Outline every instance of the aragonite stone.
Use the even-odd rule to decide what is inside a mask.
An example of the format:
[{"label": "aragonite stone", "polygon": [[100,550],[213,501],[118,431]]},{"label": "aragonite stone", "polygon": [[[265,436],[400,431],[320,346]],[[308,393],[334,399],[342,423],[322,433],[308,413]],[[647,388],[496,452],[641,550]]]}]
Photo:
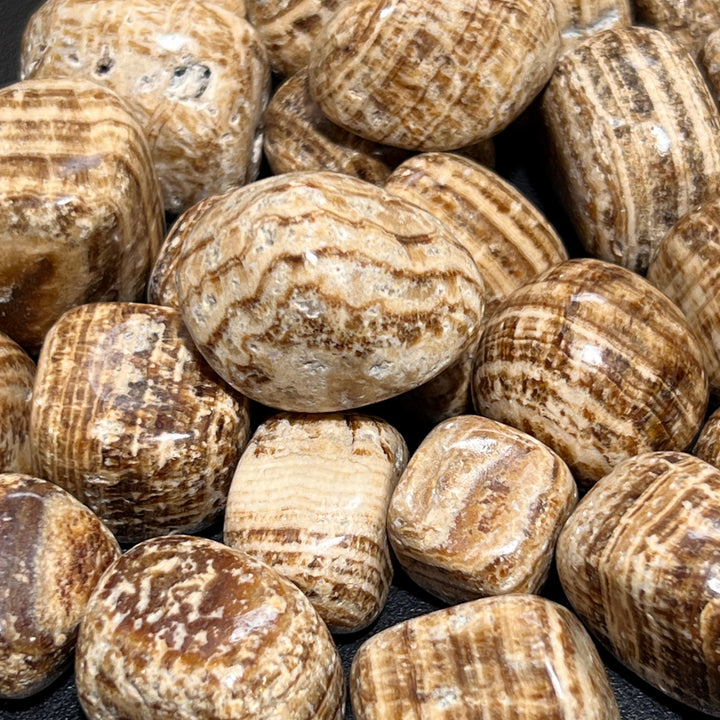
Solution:
[{"label": "aragonite stone", "polygon": [[48,334],[40,356],[32,402],[31,441],[38,473],[63,487],[92,508],[122,542],[131,542],[171,532],[193,532],[210,525],[224,509],[232,472],[249,436],[248,400],[231,390],[214,374],[196,350],[176,309],[132,303],[98,303],[73,309],[61,317]]},{"label": "aragonite stone", "polygon": [[645,453],[622,462],[583,498],[561,533],[557,548],[557,568],[565,593],[583,622],[625,665],[655,687],[686,704],[718,717],[720,713],[720,509],[720,470],[695,457],[679,452]]},{"label": "aragonite stone", "polygon": [[225,195],[186,233],[176,273],[178,296],[184,321],[199,349],[224,379],[250,398],[269,406],[291,411],[314,412],[346,410],[376,402],[418,386],[451,365],[474,343],[483,316],[483,282],[475,263],[440,221],[413,205],[369,183],[333,172],[304,172],[271,177]]},{"label": "aragonite stone", "polygon": [[103,572],[121,554],[117,541],[92,512],[60,487],[42,479],[19,473],[0,474],[0,622],[0,698],[24,698],[39,692],[52,682],[70,663],[80,622],[90,595]]},{"label": "aragonite stone", "polygon": [[413,150],[450,150],[469,145],[499,133],[529,105],[551,76],[561,46],[552,0],[509,0],[499,3],[488,0],[450,0],[440,3],[429,3],[424,0],[360,0],[342,5],[322,28],[311,50],[308,68],[311,94],[324,113],[337,124],[370,140]]},{"label": "aragonite stone", "polygon": [[720,26],[718,29],[711,33],[707,39],[700,57],[699,62],[704,70],[710,87],[716,100],[720,99]]},{"label": "aragonite stone", "polygon": [[0,331],[0,472],[32,473],[33,466],[30,444],[30,423],[31,399],[36,369],[35,364],[28,354],[14,341]]},{"label": "aragonite stone", "polygon": [[709,415],[702,428],[696,440],[692,453],[693,454],[706,462],[716,467],[720,468],[720,408]]},{"label": "aragonite stone", "polygon": [[265,47],[254,29],[238,11],[237,3],[226,0],[198,0],[180,5],[160,0],[48,0],[30,19],[23,37],[21,72],[24,78],[74,77],[90,80],[112,89],[124,99],[147,135],[167,211],[178,213],[208,195],[223,192],[233,186],[254,180],[258,175],[262,152],[261,118],[269,97],[270,73]]},{"label": "aragonite stone", "polygon": [[648,268],[647,279],[673,301],[684,313],[702,348],[711,391],[717,395],[720,391],[720,199],[715,199],[697,208],[679,220],[662,240],[657,251]]},{"label": "aragonite stone", "polygon": [[263,561],[296,584],[305,594],[333,632],[353,632],[368,626],[383,609],[392,577],[392,566],[385,528],[389,500],[407,461],[408,451],[403,437],[385,421],[353,413],[312,415],[280,414],[265,421],[258,428],[239,461],[230,488],[224,526],[224,542]]},{"label": "aragonite stone", "polygon": [[189,208],[179,216],[170,229],[159,251],[149,277],[147,289],[147,299],[149,303],[179,309],[175,274],[177,267],[177,262],[186,232],[199,221],[205,210],[213,205],[219,199],[219,195],[210,195]]},{"label": "aragonite stone", "polygon": [[632,16],[630,0],[553,0],[558,24],[561,33],[563,50],[569,49],[588,37],[608,29],[630,26],[632,22]]},{"label": "aragonite stone", "polygon": [[384,186],[387,191],[419,206],[437,217],[449,228],[457,240],[470,252],[483,277],[486,293],[485,318],[489,317],[505,296],[549,268],[568,259],[567,251],[557,233],[540,211],[513,186],[491,170],[459,155],[448,153],[422,153],[406,160],[390,175]]},{"label": "aragonite stone", "polygon": [[367,140],[334,124],[321,111],[310,95],[307,70],[302,69],[278,87],[271,99],[264,117],[264,152],[273,174],[306,170],[328,170],[347,174],[381,185],[396,166],[407,157],[408,152]]},{"label": "aragonite stone", "polygon": [[313,41],[323,26],[337,9],[344,4],[348,4],[348,0],[246,0],[248,18],[257,30],[267,49],[272,70],[281,76],[290,76],[307,65]]},{"label": "aragonite stone", "polygon": [[161,243],[165,227],[159,188],[145,137],[123,102],[112,92],[87,81],[52,79],[20,82],[0,90],[0,329],[33,354],[37,352],[49,327],[67,309],[86,302],[139,300],[144,292],[148,274]]},{"label": "aragonite stone", "polygon": [[171,717],[205,720],[228,717],[237,720],[342,720],[344,709],[344,685],[341,661],[327,628],[300,590],[266,565],[210,539],[180,535],[151,539],[132,548],[109,568],[90,599],[81,625],[76,654],[76,682],[81,705],[90,720],[119,717],[161,720]]},{"label": "aragonite stone", "polygon": [[668,298],[639,275],[617,265],[587,258],[566,261],[511,294],[486,324],[477,354],[472,386],[474,403],[478,413],[521,429],[548,445],[567,462],[577,482],[587,486],[595,482],[625,458],[652,450],[685,450],[702,424],[708,400],[708,386],[702,351],[683,314]]},{"label": "aragonite stone", "polygon": [[675,222],[697,205],[720,194],[720,114],[697,67],[685,50],[660,30],[636,27],[604,31],[582,42],[562,56],[541,102],[558,186],[575,229],[588,254],[644,274],[659,243]]},{"label": "aragonite stone", "polygon": [[507,716],[521,720],[545,720],[550,717],[565,720],[619,720],[620,715],[605,669],[587,632],[579,621],[567,608],[537,596],[518,594],[475,600],[404,621],[373,636],[361,646],[352,663],[350,682],[352,706],[357,720],[388,720],[396,718],[422,718],[426,720],[490,720]]},{"label": "aragonite stone", "polygon": [[449,603],[454,603],[491,595],[538,592],[547,578],[557,536],[577,501],[577,488],[567,465],[551,450],[530,436],[501,423],[474,415],[465,415],[446,420],[432,430],[414,453],[393,494],[388,513],[388,533],[394,552],[405,571],[420,586]]},{"label": "aragonite stone", "polygon": [[636,21],[640,24],[647,24],[665,32],[689,51],[695,59],[699,56],[708,36],[720,26],[720,4],[715,0],[633,0]]}]

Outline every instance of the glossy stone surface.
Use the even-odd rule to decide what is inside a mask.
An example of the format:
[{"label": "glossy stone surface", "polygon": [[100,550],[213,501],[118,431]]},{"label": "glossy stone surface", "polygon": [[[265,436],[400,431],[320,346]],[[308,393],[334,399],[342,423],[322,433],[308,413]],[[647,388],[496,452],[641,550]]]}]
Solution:
[{"label": "glossy stone surface", "polygon": [[429,3],[424,0],[360,0],[342,6],[322,28],[312,49],[308,66],[311,94],[324,113],[335,123],[372,141],[415,150],[447,150],[462,147],[497,134],[525,109],[551,76],[559,51],[560,38],[551,0],[508,0],[499,4],[490,0],[451,0],[441,3]]},{"label": "glossy stone surface", "polygon": [[2,473],[0,477],[0,630],[0,698],[23,698],[41,691],[63,671],[71,659],[79,624],[92,591],[103,572],[121,553],[115,539],[92,512],[61,488],[42,479],[19,473]]},{"label": "glossy stone surface", "polygon": [[720,583],[717,578],[720,561],[720,470],[699,459],[677,451],[642,454],[619,465],[583,498],[560,535],[557,548],[557,569],[569,601],[588,628],[628,667],[657,688],[688,705],[716,716],[720,713]]},{"label": "glossy stone surface", "polygon": [[343,670],[329,631],[300,590],[265,565],[236,550],[207,539],[180,535],[153,539],[135,546],[111,566],[91,597],[80,631],[75,664],[78,695],[89,720],[112,717],[141,717],[153,720],[169,718],[260,720],[341,720],[344,712]]},{"label": "glossy stone surface", "polygon": [[483,278],[486,291],[485,318],[490,317],[505,296],[549,268],[568,259],[567,251],[556,231],[538,209],[514,187],[495,172],[464,157],[449,153],[422,153],[406,160],[390,175],[384,186],[387,191],[419,206],[440,219],[472,256]]},{"label": "glossy stone surface", "polygon": [[332,123],[321,111],[310,95],[307,72],[304,68],[280,85],[271,99],[264,117],[264,152],[273,174],[305,170],[328,170],[347,174],[381,185],[396,166],[407,157],[407,152],[367,140]]},{"label": "glossy stone surface", "polygon": [[652,26],[667,33],[690,52],[693,57],[697,59],[709,35],[720,26],[720,4],[715,0],[633,0],[636,22]]},{"label": "glossy stone surface", "polygon": [[608,29],[632,25],[632,14],[630,0],[553,0],[558,24],[561,34],[563,51],[573,47],[586,38]]},{"label": "glossy stone surface", "polygon": [[20,82],[0,89],[0,299],[0,329],[32,354],[37,352],[49,327],[65,311],[84,302],[140,299],[165,229],[159,188],[145,137],[123,102],[111,92],[87,81],[53,79]]},{"label": "glossy stone surface", "polygon": [[598,480],[625,458],[651,450],[686,450],[702,424],[708,400],[708,385],[701,348],[682,313],[669,299],[642,277],[617,265],[593,259],[577,259],[562,263],[511,294],[487,323],[477,353],[473,381],[473,399],[478,413],[521,429],[547,444],[567,462],[577,482],[587,486]]},{"label": "glossy stone surface", "polygon": [[545,720],[550,717],[592,720],[619,720],[620,714],[603,665],[585,628],[569,610],[548,600],[532,595],[509,595],[473,601],[407,620],[377,634],[364,643],[353,660],[350,681],[351,701],[357,720],[396,720],[419,716],[426,720],[485,720],[510,716],[519,720]]},{"label": "glossy stone surface", "polygon": [[278,414],[260,425],[238,463],[230,489],[224,525],[224,542],[265,562],[293,582],[306,594],[332,632],[354,632],[368,626],[383,609],[393,572],[385,528],[389,499],[407,462],[408,449],[401,435],[385,421],[353,413],[308,415]]},{"label": "glossy stone surface", "polygon": [[588,39],[562,55],[541,102],[556,179],[567,210],[588,254],[644,274],[658,244],[676,221],[699,204],[720,194],[720,115],[701,74],[687,52],[664,33],[650,28],[633,27],[606,31]]},{"label": "glossy stone surface", "polygon": [[5,334],[0,332],[0,472],[31,473],[33,468],[29,434],[31,403],[31,398],[35,377],[35,363],[21,347]]},{"label": "glossy stone surface", "polygon": [[343,410],[373,403],[420,385],[455,362],[473,343],[483,315],[483,282],[474,261],[435,217],[367,182],[336,173],[308,172],[272,177],[223,196],[186,233],[177,267],[177,291],[183,318],[198,348],[218,373],[241,392],[265,405],[291,411],[316,412]]},{"label": "glossy stone surface", "polygon": [[323,26],[337,9],[349,0],[246,0],[248,18],[257,30],[267,50],[273,71],[281,76],[290,76],[307,65],[313,41]]},{"label": "glossy stone surface", "polygon": [[647,278],[676,304],[684,313],[702,348],[711,391],[716,394],[720,391],[720,198],[696,208],[678,222],[663,239],[648,269]]},{"label": "glossy stone surface", "polygon": [[238,12],[237,3],[226,0],[197,0],[180,6],[160,0],[48,0],[30,19],[23,38],[21,73],[24,78],[74,77],[90,80],[108,87],[123,98],[145,132],[159,178],[166,210],[177,214],[204,197],[256,179],[261,159],[262,137],[260,122],[269,95],[270,73],[266,51],[254,28]]},{"label": "glossy stone surface", "polygon": [[413,455],[393,494],[388,513],[388,533],[395,555],[409,576],[422,587],[450,604],[490,595],[539,592],[547,577],[557,536],[576,503],[577,488],[566,464],[553,452],[532,437],[503,424],[474,415],[464,415],[444,421],[432,430]]},{"label": "glossy stone surface", "polygon": [[50,331],[40,356],[32,403],[31,437],[37,472],[60,485],[91,507],[121,541],[131,542],[171,532],[196,531],[210,524],[224,509],[233,469],[249,436],[248,401],[227,387],[210,369],[194,347],[176,309],[132,303],[101,303],[79,307],[63,315]]}]

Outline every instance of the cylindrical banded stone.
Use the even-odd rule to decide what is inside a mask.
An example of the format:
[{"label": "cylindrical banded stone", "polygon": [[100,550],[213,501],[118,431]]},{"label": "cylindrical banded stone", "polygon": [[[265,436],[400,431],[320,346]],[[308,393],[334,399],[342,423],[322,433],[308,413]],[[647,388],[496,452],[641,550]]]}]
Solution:
[{"label": "cylindrical banded stone", "polygon": [[630,0],[553,0],[559,28],[561,33],[563,50],[569,49],[588,37],[608,29],[632,25],[632,17]]},{"label": "cylindrical banded stone", "polygon": [[262,117],[270,92],[270,72],[266,51],[256,31],[238,11],[238,3],[230,0],[197,0],[179,5],[160,0],[49,0],[31,17],[23,37],[21,72],[23,78],[79,77],[108,87],[122,97],[141,126],[149,142],[167,210],[176,214],[207,196],[253,180],[258,176],[262,152]]},{"label": "cylindrical banded stone", "polygon": [[482,274],[486,292],[485,318],[489,317],[505,296],[549,268],[568,259],[567,251],[557,233],[540,211],[514,187],[493,171],[459,155],[448,153],[423,153],[410,158],[397,167],[384,184],[386,190],[426,210],[440,219],[471,254]]},{"label": "cylindrical banded stone", "polygon": [[39,692],[57,678],[70,661],[77,637],[78,627],[93,589],[105,570],[120,554],[120,547],[114,537],[92,512],[63,489],[48,481],[23,474],[0,474],[0,675],[0,698],[23,698]]},{"label": "cylindrical banded stone", "polygon": [[648,28],[634,27],[607,31],[591,37],[563,55],[543,97],[542,107],[559,188],[579,237],[589,254],[644,273],[657,246],[675,222],[697,205],[720,193],[720,114],[696,65],[681,47],[661,31]]},{"label": "cylindrical banded stone", "polygon": [[647,279],[673,301],[684,313],[702,348],[711,391],[717,394],[720,390],[720,199],[716,199],[701,206],[682,218],[678,222],[662,240],[657,251],[648,268]]},{"label": "cylindrical banded stone", "polygon": [[0,329],[33,354],[39,350],[47,330],[64,311],[82,303],[98,301],[133,301],[141,298],[165,229],[160,192],[147,141],[125,104],[112,92],[86,80],[53,79],[23,81],[0,90],[0,299]]},{"label": "cylindrical banded stone", "polygon": [[544,442],[567,462],[577,482],[591,485],[627,457],[651,450],[685,450],[702,424],[708,400],[708,386],[701,347],[679,309],[644,278],[618,265],[587,258],[564,262],[512,293],[485,326],[477,354],[472,385],[474,403],[478,413],[516,427]]},{"label": "cylindrical banded stone", "polygon": [[99,303],[78,307],[64,314],[49,332],[39,359],[31,412],[31,438],[37,473],[62,486],[93,509],[123,543],[172,532],[193,532],[208,526],[223,511],[234,467],[249,437],[248,401],[222,382],[197,352],[176,309],[133,303]]},{"label": "cylindrical banded stone", "polygon": [[377,418],[352,413],[307,415],[283,414],[272,417],[259,426],[238,463],[229,492],[224,527],[224,542],[265,562],[294,582],[305,594],[333,632],[353,632],[368,626],[383,609],[392,577],[392,566],[385,528],[389,500],[407,461],[408,449],[402,436],[389,424]]},{"label": "cylindrical banded stone", "polygon": [[720,26],[720,4],[715,0],[633,0],[636,21],[640,24],[647,24],[667,33],[690,52],[694,58],[698,58],[709,35]]},{"label": "cylindrical banded stone", "polygon": [[447,602],[454,603],[490,595],[538,592],[547,578],[557,537],[577,501],[577,488],[568,467],[554,452],[532,437],[501,423],[474,415],[466,415],[449,419],[436,426],[427,436],[413,455],[392,496],[388,513],[388,533],[395,555],[409,576],[422,587]]},{"label": "cylindrical banded stone", "polygon": [[313,41],[323,26],[337,9],[349,0],[245,0],[248,18],[257,30],[268,52],[271,67],[274,72],[282,76],[290,76],[307,65]]},{"label": "cylindrical banded stone", "polygon": [[35,364],[28,354],[14,341],[0,331],[0,472],[31,473],[33,468],[30,441],[30,422],[31,400],[36,370]]},{"label": "cylindrical banded stone", "polygon": [[451,365],[475,342],[483,314],[483,281],[474,261],[439,220],[413,205],[369,183],[335,172],[306,172],[272,177],[224,195],[187,231],[177,266],[177,290],[183,318],[196,344],[216,371],[241,392],[265,405],[291,411],[312,412],[344,410],[376,402],[418,386]]},{"label": "cylindrical banded stone", "polygon": [[620,715],[605,669],[587,632],[579,621],[568,609],[546,599],[530,595],[508,595],[469,602],[410,619],[374,635],[361,646],[352,663],[350,682],[352,706],[357,720],[386,720],[415,717],[431,720],[471,720],[509,717],[533,720],[552,717],[591,720],[619,720]]},{"label": "cylindrical banded stone", "polygon": [[593,487],[581,501],[561,533],[556,552],[558,572],[567,597],[584,623],[625,665],[655,687],[687,704],[716,716],[720,715],[720,470],[695,457],[676,452],[645,453],[623,462]]},{"label": "cylindrical banded stone", "polygon": [[440,3],[429,3],[424,0],[360,0],[341,6],[320,31],[313,46],[308,67],[311,94],[324,113],[337,124],[370,140],[413,150],[445,150],[461,148],[497,134],[528,106],[551,76],[559,52],[560,37],[551,0],[509,0],[499,3],[488,0],[450,0]]},{"label": "cylindrical banded stone", "polygon": [[264,152],[273,173],[277,175],[286,172],[309,170],[328,170],[352,175],[376,184],[382,184],[397,165],[408,156],[408,152],[367,140],[331,122],[321,111],[310,95],[307,72],[304,68],[283,83],[276,91],[270,101],[264,117]]},{"label": "cylindrical banded stone", "polygon": [[341,720],[344,713],[344,683],[342,665],[330,633],[301,590],[266,565],[217,542],[203,538],[179,535],[152,539],[131,548],[109,568],[91,596],[80,630],[76,654],[75,675],[80,702],[89,720],[118,717],[160,720],[171,717],[205,720],[228,718],[235,720]]}]

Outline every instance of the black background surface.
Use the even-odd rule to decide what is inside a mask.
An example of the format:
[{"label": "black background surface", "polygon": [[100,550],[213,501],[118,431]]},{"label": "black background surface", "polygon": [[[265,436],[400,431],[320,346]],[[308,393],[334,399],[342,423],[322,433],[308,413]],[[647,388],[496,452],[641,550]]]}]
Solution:
[{"label": "black background surface", "polygon": [[[580,254],[572,232],[550,193],[550,185],[540,170],[537,161],[540,151],[538,138],[520,122],[518,127],[502,135],[497,144],[497,170],[541,207],[564,238],[572,254]],[[667,698],[629,673],[605,652],[601,651],[624,720],[686,720],[707,718]],[[397,571],[394,583],[385,609],[374,625],[365,632],[351,636],[335,636],[347,671],[360,644],[372,634],[405,619],[442,607],[441,603],[429,597]],[[72,673],[69,669],[50,688],[35,697],[21,701],[0,701],[0,720],[81,720],[84,716],[77,701]],[[25,24],[33,10],[40,5],[40,0],[0,0],[0,88],[19,79],[19,57],[20,37]],[[555,578],[551,578],[543,594],[560,601],[564,599]],[[221,540],[219,525],[206,534]],[[348,704],[347,720],[352,720],[353,714]],[[411,447],[418,439],[410,437]]]}]

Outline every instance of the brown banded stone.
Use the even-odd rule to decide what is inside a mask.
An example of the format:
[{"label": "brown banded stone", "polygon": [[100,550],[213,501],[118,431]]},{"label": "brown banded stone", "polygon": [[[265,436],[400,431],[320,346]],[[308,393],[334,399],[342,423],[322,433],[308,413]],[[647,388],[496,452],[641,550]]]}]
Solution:
[{"label": "brown banded stone", "polygon": [[682,310],[702,349],[711,390],[715,394],[720,393],[720,199],[716,199],[696,208],[679,220],[662,240],[657,251],[648,268],[647,279],[664,293]]},{"label": "brown banded stone", "polygon": [[695,457],[680,452],[653,452],[626,459],[595,485],[581,501],[561,533],[556,552],[558,572],[568,599],[589,630],[630,669],[665,694],[717,717],[720,712],[720,512],[720,470]]},{"label": "brown banded stone", "polygon": [[632,25],[632,16],[630,0],[553,0],[562,40],[563,51],[571,48],[588,37],[608,29]]},{"label": "brown banded stone", "polygon": [[606,31],[593,36],[562,55],[542,100],[542,111],[548,132],[550,153],[562,199],[588,254],[644,273],[661,240],[676,221],[699,204],[720,194],[720,114],[698,69],[685,50],[664,33],[650,28],[632,27]]},{"label": "brown banded stone", "polygon": [[33,468],[30,444],[30,421],[31,399],[36,369],[35,364],[28,354],[14,341],[0,331],[0,472],[31,473]]},{"label": "brown banded stone", "polygon": [[25,81],[0,89],[0,329],[33,354],[37,352],[49,327],[65,310],[85,302],[140,300],[165,229],[159,188],[146,139],[125,105],[114,93],[86,80],[53,79]]},{"label": "brown banded stone", "polygon": [[167,210],[177,214],[207,196],[253,180],[258,176],[262,152],[262,115],[269,97],[270,73],[266,51],[254,28],[238,12],[238,3],[227,0],[196,0],[178,5],[161,0],[48,0],[30,19],[23,37],[21,73],[24,78],[80,77],[108,87],[123,98],[141,126],[149,142]]},{"label": "brown banded stone", "polygon": [[313,41],[323,26],[337,9],[349,0],[246,0],[248,18],[257,30],[267,49],[272,70],[281,76],[290,76],[307,65]]},{"label": "brown banded stone", "polygon": [[352,663],[350,682],[352,706],[357,720],[396,720],[421,717],[425,720],[489,720],[493,718],[510,717],[525,720],[545,720],[549,718],[582,718],[586,720],[619,720],[620,715],[605,669],[587,632],[579,621],[568,609],[546,599],[530,595],[506,595],[475,600],[404,621],[371,637],[361,646]]},{"label": "brown banded stone", "polygon": [[386,421],[353,413],[308,415],[280,414],[260,424],[237,465],[229,493],[224,526],[224,542],[263,561],[296,584],[305,593],[332,632],[355,632],[368,626],[378,615],[385,604],[393,572],[385,528],[388,504],[399,477],[407,464],[408,449],[402,436]]},{"label": "brown banded stone", "polygon": [[704,424],[695,442],[692,452],[695,456],[716,467],[720,468],[720,407],[709,415]]},{"label": "brown banded stone", "polygon": [[186,234],[177,266],[177,290],[183,318],[197,346],[218,373],[241,392],[262,404],[290,411],[319,412],[349,409],[376,402],[420,385],[450,366],[475,342],[483,313],[483,282],[474,260],[435,217],[367,182],[335,172],[305,172],[272,177],[222,196]]},{"label": "brown banded stone", "polygon": [[523,430],[548,445],[567,462],[577,482],[586,485],[594,483],[625,458],[652,450],[685,450],[702,424],[708,400],[708,386],[702,351],[683,314],[668,298],[639,275],[617,265],[587,258],[564,262],[512,293],[486,324],[476,358],[472,388],[476,412]]},{"label": "brown banded stone", "polygon": [[100,303],[78,307],[64,314],[52,328],[40,354],[31,412],[31,438],[37,472],[63,487],[92,508],[123,543],[172,532],[193,532],[210,525],[224,509],[232,472],[249,436],[248,401],[219,380],[196,350],[176,309],[132,303]]},{"label": "brown banded stone", "polygon": [[473,414],[447,419],[432,430],[414,453],[393,494],[388,513],[388,533],[395,555],[409,576],[422,587],[447,602],[454,603],[490,595],[538,592],[547,578],[557,537],[577,501],[577,488],[568,467],[554,452],[530,436],[500,423]]},{"label": "brown banded stone", "polygon": [[711,33],[707,39],[699,59],[699,63],[704,70],[710,87],[716,101],[720,102],[720,26],[718,29]]},{"label": "brown banded stone", "polygon": [[367,140],[334,124],[322,113],[309,93],[307,70],[302,69],[278,87],[270,101],[264,117],[264,152],[273,174],[305,170],[328,170],[352,175],[376,184],[382,184],[397,165],[408,156],[407,152]]},{"label": "brown banded stone", "polygon": [[308,68],[311,94],[324,113],[337,124],[369,140],[412,150],[449,150],[466,146],[497,134],[528,106],[551,76],[560,48],[560,37],[551,0],[509,0],[499,3],[488,0],[450,0],[440,3],[429,3],[424,0],[361,0],[345,4],[325,23],[311,50]]},{"label": "brown banded stone", "polygon": [[92,512],[63,489],[45,480],[18,473],[0,474],[0,698],[22,698],[35,694],[51,683],[65,668],[71,659],[80,621],[91,593],[103,572],[121,554],[117,541]]},{"label": "brown banded stone", "polygon": [[344,681],[340,658],[327,629],[301,590],[264,564],[212,540],[182,535],[153,538],[130,549],[108,569],[89,601],[80,629],[76,655],[76,682],[81,705],[90,720],[112,717],[163,719],[171,717],[205,720],[228,718],[240,720],[341,720],[344,712]]},{"label": "brown banded stone", "polygon": [[646,24],[665,32],[689,51],[694,59],[698,58],[709,35],[720,27],[720,4],[715,0],[633,0],[636,21],[640,24]]}]

